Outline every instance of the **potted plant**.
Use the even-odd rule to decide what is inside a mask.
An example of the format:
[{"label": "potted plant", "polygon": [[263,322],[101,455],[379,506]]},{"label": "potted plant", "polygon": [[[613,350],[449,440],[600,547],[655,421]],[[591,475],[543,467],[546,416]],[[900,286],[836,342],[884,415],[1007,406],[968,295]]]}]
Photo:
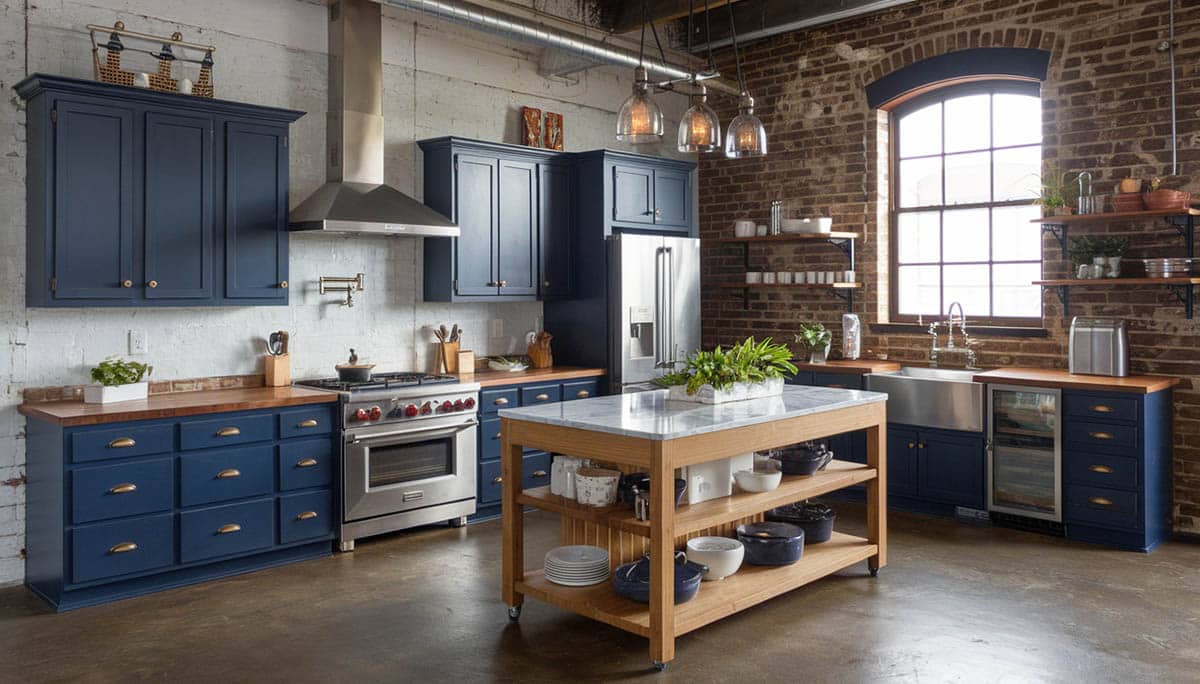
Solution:
[{"label": "potted plant", "polygon": [[1125,237],[1108,237],[1099,239],[1099,254],[1106,262],[1105,276],[1111,278],[1119,277],[1120,273],[1121,261],[1129,245],[1129,239]]},{"label": "potted plant", "polygon": [[684,369],[658,378],[655,383],[669,390],[668,399],[714,404],[782,394],[784,374],[794,374],[797,369],[791,362],[792,353],[785,345],[775,344],[770,337],[758,342],[751,337],[726,350],[719,346],[711,351],[700,351],[689,357]]},{"label": "potted plant", "polygon": [[85,387],[84,396],[85,403],[107,403],[145,399],[148,395],[148,382],[144,380],[154,370],[151,366],[132,361],[126,361],[116,357],[112,357],[101,362],[91,370],[91,377],[95,384]]},{"label": "potted plant", "polygon": [[1041,187],[1039,196],[1033,203],[1043,207],[1045,215],[1055,216],[1071,215],[1071,208],[1068,204],[1067,197],[1067,184],[1064,180],[1064,175],[1053,161],[1046,161],[1045,172],[1040,178]]},{"label": "potted plant", "polygon": [[833,334],[820,323],[803,323],[800,328],[801,332],[795,336],[795,341],[804,345],[808,350],[811,363],[824,363],[827,359]]},{"label": "potted plant", "polygon": [[1084,278],[1092,277],[1087,269],[1101,254],[1099,239],[1088,236],[1078,236],[1069,238],[1068,255],[1073,265],[1078,272],[1077,277]]}]

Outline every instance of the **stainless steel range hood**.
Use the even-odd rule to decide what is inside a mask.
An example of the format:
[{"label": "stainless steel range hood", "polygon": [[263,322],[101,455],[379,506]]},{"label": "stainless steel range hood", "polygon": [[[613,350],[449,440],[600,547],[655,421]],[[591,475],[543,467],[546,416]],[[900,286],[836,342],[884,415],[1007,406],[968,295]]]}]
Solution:
[{"label": "stainless steel range hood", "polygon": [[321,231],[329,233],[383,234],[401,236],[460,236],[460,230],[451,220],[384,182],[384,124],[382,110],[381,6],[369,0],[338,0],[329,5],[329,70],[326,165],[327,182],[291,211],[290,226],[291,231]]}]

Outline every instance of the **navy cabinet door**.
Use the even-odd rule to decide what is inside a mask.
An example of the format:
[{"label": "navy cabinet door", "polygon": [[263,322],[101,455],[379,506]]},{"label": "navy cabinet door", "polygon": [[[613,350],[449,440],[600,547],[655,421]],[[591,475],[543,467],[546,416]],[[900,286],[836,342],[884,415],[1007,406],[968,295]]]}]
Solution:
[{"label": "navy cabinet door", "polygon": [[982,438],[923,431],[920,435],[919,455],[920,495],[927,500],[981,509],[985,508],[984,499],[985,458]]},{"label": "navy cabinet door", "polygon": [[533,295],[537,293],[536,239],[538,207],[537,194],[537,166],[533,163],[503,160],[499,161],[499,237],[495,244],[498,277],[500,282],[499,293],[503,295]]},{"label": "navy cabinet door", "polygon": [[571,169],[569,165],[555,164],[544,164],[539,166],[538,207],[538,245],[540,272],[539,294],[541,298],[569,298],[572,292],[571,245],[572,236],[571,185]]},{"label": "navy cabinet door", "polygon": [[653,189],[653,170],[648,168],[633,166],[613,165],[613,221],[621,223],[654,224]]},{"label": "navy cabinet door", "polygon": [[52,276],[54,283],[51,287],[54,299],[104,299],[131,300],[135,297],[133,257],[134,216],[133,205],[134,146],[134,117],[132,109],[60,100],[55,105],[54,200]]},{"label": "navy cabinet door", "polygon": [[207,299],[213,297],[214,251],[213,218],[213,120],[209,117],[189,117],[148,111],[145,120],[144,154],[145,162],[144,219],[144,294],[147,299],[193,298]]},{"label": "navy cabinet door", "polygon": [[657,169],[654,173],[654,204],[655,224],[666,227],[690,228],[691,198],[689,191],[690,178],[687,172],[673,170]]},{"label": "navy cabinet door", "polygon": [[455,219],[461,230],[461,236],[456,239],[456,293],[460,295],[495,295],[498,289],[494,256],[498,233],[498,159],[459,154],[455,160]]},{"label": "navy cabinet door", "polygon": [[889,426],[887,433],[887,487],[889,495],[917,496],[919,491],[918,468],[918,436],[915,430],[893,428]]},{"label": "navy cabinet door", "polygon": [[228,121],[225,128],[225,297],[232,299],[276,299],[284,303],[287,299],[287,268],[288,163],[286,143],[287,128]]}]

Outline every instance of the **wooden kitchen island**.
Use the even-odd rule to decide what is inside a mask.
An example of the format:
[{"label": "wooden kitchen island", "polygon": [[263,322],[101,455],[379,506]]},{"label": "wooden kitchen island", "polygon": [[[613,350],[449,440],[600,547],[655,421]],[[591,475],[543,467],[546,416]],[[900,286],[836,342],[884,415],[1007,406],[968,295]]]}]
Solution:
[{"label": "wooden kitchen island", "polygon": [[[675,637],[865,560],[872,576],[886,564],[886,394],[850,390],[788,386],[781,397],[715,405],[666,401],[666,390],[612,396],[502,411],[503,542],[502,595],[512,620],[518,619],[524,598],[529,596],[650,639],[650,656],[660,670],[674,658]],[[721,581],[703,583],[696,598],[677,607],[673,602],[674,552],[691,537],[707,534],[731,536],[738,523],[760,520],[766,510],[861,483],[867,487],[867,538],[835,532],[829,542],[806,546],[802,559],[794,565],[770,567],[744,564],[738,572]],[[867,431],[867,464],[836,461],[811,477],[785,476],[778,490],[748,494],[735,489],[733,496],[673,507],[675,469],[754,451],[761,451],[856,430]],[[651,598],[649,606],[617,596],[610,581],[586,588],[565,587],[546,581],[540,568],[525,570],[522,510],[527,505],[562,515],[562,543],[599,545],[609,550],[612,567],[635,560],[648,550],[651,558]],[[651,474],[651,521],[639,521],[628,507],[589,508],[550,493],[547,487],[523,490],[522,456],[525,447],[571,455]]]}]

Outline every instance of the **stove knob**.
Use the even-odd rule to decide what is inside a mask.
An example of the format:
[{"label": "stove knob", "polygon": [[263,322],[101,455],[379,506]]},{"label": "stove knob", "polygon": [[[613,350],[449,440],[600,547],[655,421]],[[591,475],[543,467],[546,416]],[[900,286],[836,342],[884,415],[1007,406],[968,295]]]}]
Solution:
[{"label": "stove knob", "polygon": [[404,412],[405,416],[410,418],[418,416],[419,411],[418,407],[414,404],[409,404],[405,407]]},{"label": "stove knob", "polygon": [[452,406],[450,402],[443,402],[438,405],[437,412],[440,413],[444,413],[448,412],[452,410]]},{"label": "stove knob", "polygon": [[458,411],[462,411],[464,408],[464,402],[462,399],[458,399],[453,402],[453,410]]},{"label": "stove knob", "polygon": [[429,402],[425,402],[420,408],[420,414],[425,415],[432,413],[432,407]]},{"label": "stove knob", "polygon": [[364,421],[369,420],[369,414],[367,410],[359,407],[355,413],[354,418],[357,421]]},{"label": "stove knob", "polygon": [[369,416],[371,420],[379,420],[382,416],[382,409],[378,406],[372,406],[369,411]]},{"label": "stove knob", "polygon": [[466,409],[472,409],[476,406],[476,402],[474,398],[468,398],[464,400],[464,405]]}]

